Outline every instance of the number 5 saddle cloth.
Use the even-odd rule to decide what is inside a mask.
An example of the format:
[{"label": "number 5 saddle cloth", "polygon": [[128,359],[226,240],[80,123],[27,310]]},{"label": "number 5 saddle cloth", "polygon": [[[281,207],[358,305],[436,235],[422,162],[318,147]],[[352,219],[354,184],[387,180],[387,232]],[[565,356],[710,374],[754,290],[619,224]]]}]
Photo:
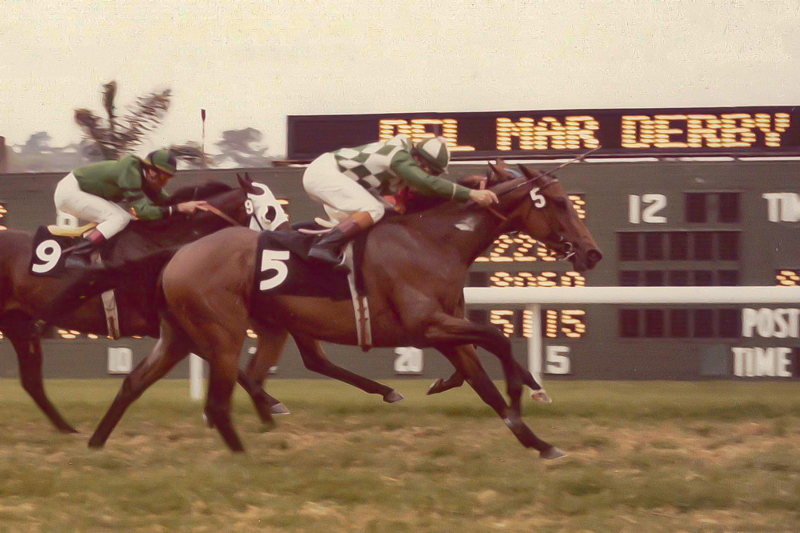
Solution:
[{"label": "number 5 saddle cloth", "polygon": [[[259,234],[255,268],[254,285],[251,298],[256,305],[263,300],[263,295],[287,295],[329,298],[333,300],[351,300],[351,294],[346,273],[336,272],[327,265],[317,263],[306,258],[316,236],[294,231],[285,231],[275,232],[265,231]],[[358,250],[364,247],[356,245],[354,249]]]}]

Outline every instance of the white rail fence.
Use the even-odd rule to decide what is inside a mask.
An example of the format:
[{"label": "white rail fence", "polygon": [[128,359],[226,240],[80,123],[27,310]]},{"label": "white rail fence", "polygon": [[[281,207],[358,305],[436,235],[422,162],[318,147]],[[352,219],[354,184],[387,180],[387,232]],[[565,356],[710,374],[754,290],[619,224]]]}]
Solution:
[{"label": "white rail fence", "polygon": [[[669,304],[674,305],[697,304],[800,304],[800,287],[749,286],[723,287],[588,287],[464,288],[466,304],[511,305],[525,305],[530,312],[531,334],[528,340],[528,368],[541,383],[542,353],[541,320],[541,305],[546,304]],[[190,383],[192,398],[197,399],[202,398],[203,361],[193,354],[190,369]]]}]

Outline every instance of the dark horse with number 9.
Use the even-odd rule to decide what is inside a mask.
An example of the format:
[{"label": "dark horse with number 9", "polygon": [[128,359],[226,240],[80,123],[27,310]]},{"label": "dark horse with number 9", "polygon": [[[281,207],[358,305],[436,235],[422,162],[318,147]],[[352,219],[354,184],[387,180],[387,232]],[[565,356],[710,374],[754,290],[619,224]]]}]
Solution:
[{"label": "dark horse with number 9", "polygon": [[[367,233],[361,269],[370,305],[373,345],[380,347],[408,346],[433,347],[443,354],[485,402],[494,409],[524,446],[535,448],[546,460],[561,457],[564,453],[534,435],[521,418],[521,395],[523,382],[536,391],[542,388],[514,358],[510,341],[495,327],[466,321],[463,289],[471,263],[503,232],[522,231],[571,260],[578,271],[591,269],[603,258],[590,233],[579,218],[562,186],[552,177],[520,166],[523,174],[497,167],[493,175],[503,177],[488,184],[501,201],[490,209],[446,201],[422,211],[389,218]],[[251,304],[257,265],[255,233],[231,227],[179,249],[162,272],[162,337],[154,352],[131,373],[88,444],[102,447],[127,407],[185,356],[185,344],[195,344],[211,365],[205,413],[233,451],[244,450],[230,418],[231,397],[237,375],[239,355],[248,323],[253,323],[260,338],[279,338],[287,330],[293,337],[304,358],[325,358],[318,340],[357,346],[356,325],[350,302],[311,297],[267,294],[258,300],[267,304],[256,308]],[[506,380],[509,405],[481,366],[473,345],[480,346],[499,358]]]},{"label": "dark horse with number 9", "polygon": [[[40,338],[33,326],[35,318],[67,284],[73,281],[74,275],[68,274],[64,277],[41,277],[32,275],[29,264],[32,254],[33,236],[26,232],[10,230],[0,233],[0,330],[11,342],[17,354],[22,385],[59,431],[74,432],[45,394],[42,371],[42,352]],[[156,250],[179,246],[234,224],[246,225],[255,220],[261,229],[270,222],[264,217],[274,199],[264,186],[245,177],[239,179],[240,187],[234,188],[224,184],[213,182],[197,187],[187,187],[176,191],[171,201],[175,203],[190,200],[206,200],[216,213],[200,212],[191,217],[179,216],[157,222],[134,222],[104,249],[104,259],[114,264],[149,254]],[[116,296],[120,311],[121,335],[159,336],[159,317],[155,310],[155,270],[152,281],[139,280],[117,288]],[[99,296],[88,299],[76,308],[59,316],[53,323],[65,328],[106,335],[107,329],[103,303]],[[253,382],[243,373],[239,379],[253,398],[257,410],[263,421],[271,421],[270,404],[278,413],[283,406],[264,393],[260,382]]]}]

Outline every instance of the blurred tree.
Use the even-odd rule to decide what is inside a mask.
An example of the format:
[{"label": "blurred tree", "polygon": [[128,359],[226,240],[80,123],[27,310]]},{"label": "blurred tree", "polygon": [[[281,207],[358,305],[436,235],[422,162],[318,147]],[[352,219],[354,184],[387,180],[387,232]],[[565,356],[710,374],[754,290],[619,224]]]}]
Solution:
[{"label": "blurred tree", "polygon": [[129,106],[127,114],[120,120],[115,111],[115,100],[117,93],[117,82],[112,81],[103,85],[102,99],[107,118],[103,119],[88,109],[76,109],[74,116],[76,122],[99,150],[103,159],[114,160],[132,151],[136,146],[140,145],[147,134],[160,125],[169,108],[171,97],[170,88],[158,93],[154,92],[144,97],[137,98],[136,104]]},{"label": "blurred tree", "polygon": [[214,157],[202,151],[201,145],[193,141],[189,141],[185,144],[181,145],[172,145],[168,148],[176,154],[177,158],[187,163],[190,168],[195,169],[207,168],[214,165],[215,161]]},{"label": "blurred tree", "polygon": [[265,167],[271,164],[272,158],[265,155],[269,147],[259,148],[253,148],[252,143],[259,143],[262,139],[262,132],[253,128],[246,128],[239,130],[229,130],[222,133],[223,140],[215,143],[222,153],[217,158],[217,162],[222,162],[227,158],[241,167]]}]

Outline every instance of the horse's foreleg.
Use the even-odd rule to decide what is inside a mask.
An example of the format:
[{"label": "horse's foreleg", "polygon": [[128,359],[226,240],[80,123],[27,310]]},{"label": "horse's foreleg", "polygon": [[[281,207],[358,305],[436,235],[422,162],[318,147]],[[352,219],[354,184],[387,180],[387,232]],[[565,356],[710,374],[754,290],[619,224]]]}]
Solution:
[{"label": "horse's foreleg", "polygon": [[[231,421],[231,399],[238,371],[239,351],[233,346],[228,346],[226,342],[225,350],[214,353],[210,363],[209,384],[205,412],[209,419],[217,429],[230,449],[235,452],[244,452],[244,447]],[[243,341],[243,335],[238,344],[239,349]]]},{"label": "horse's foreleg", "polygon": [[[552,401],[539,383],[535,379],[529,371],[521,365],[515,359],[515,363],[521,375],[523,383],[532,389],[531,396],[534,400],[543,403],[551,403]],[[440,378],[432,384],[426,395],[432,395],[441,393],[462,386],[464,382],[464,378],[459,371],[455,371],[449,378],[445,379]]]},{"label": "horse's foreleg", "polygon": [[437,394],[462,386],[464,382],[464,377],[457,369],[450,377],[445,380],[440,377],[429,389],[426,395],[432,395]]},{"label": "horse's foreleg", "polygon": [[305,366],[311,371],[345,382],[370,394],[380,394],[386,403],[394,403],[405,399],[402,395],[392,388],[354,373],[336,365],[329,361],[319,342],[312,338],[297,334],[293,335]]},{"label": "horse's foreleg", "polygon": [[63,433],[78,433],[73,426],[66,422],[46,395],[43,382],[41,345],[39,337],[31,336],[17,336],[10,332],[6,333],[16,352],[20,373],[20,378],[23,389],[28,393],[57,429]]},{"label": "horse's foreleg", "polygon": [[[250,358],[247,368],[246,375],[257,389],[255,393],[269,404],[269,412],[273,415],[289,415],[289,410],[280,401],[266,393],[264,389],[265,382],[269,376],[270,368],[275,366],[280,358],[288,336],[288,332],[280,327],[258,321],[254,321],[252,325],[258,337],[257,342],[256,353]],[[261,413],[257,404],[256,409]]]},{"label": "horse's foreleg", "polygon": [[458,346],[444,345],[435,345],[436,349],[448,358],[457,370],[482,399],[487,404],[499,415],[521,443],[526,447],[536,449],[544,459],[552,459],[563,457],[564,453],[548,443],[538,438],[516,414],[511,411],[503,398],[483,368],[478,359],[474,349],[471,345]]},{"label": "horse's foreleg", "polygon": [[103,446],[128,407],[143,394],[147,388],[167,374],[177,363],[188,355],[192,347],[192,343],[183,332],[166,320],[162,320],[161,329],[161,336],[150,355],[144,360],[126,377],[118,394],[89,441],[89,447],[98,448]]},{"label": "horse's foreleg", "polygon": [[478,345],[498,357],[501,363],[506,380],[511,412],[519,418],[521,410],[522,377],[520,373],[520,366],[515,362],[510,341],[496,327],[479,325],[464,319],[455,317],[439,312],[424,331],[424,339],[433,346],[460,346],[470,344]]}]

